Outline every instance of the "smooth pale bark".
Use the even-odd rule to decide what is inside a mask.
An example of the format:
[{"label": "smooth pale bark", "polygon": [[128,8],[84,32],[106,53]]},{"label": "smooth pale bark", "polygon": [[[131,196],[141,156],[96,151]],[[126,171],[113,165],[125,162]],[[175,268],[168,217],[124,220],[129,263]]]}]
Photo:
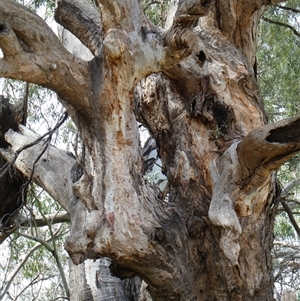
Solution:
[{"label": "smooth pale bark", "polygon": [[[41,21],[35,16],[30,23],[43,28],[49,47],[43,45],[29,33],[26,18],[29,13],[13,1],[4,0],[4,10],[0,14],[2,23],[0,41],[4,54],[2,75],[34,82],[56,91],[72,114],[86,147],[83,175],[73,184],[70,174],[71,164],[60,173],[66,187],[57,189],[55,181],[63,181],[55,176],[47,185],[47,166],[41,164],[35,171],[36,181],[71,213],[71,233],[66,242],[66,248],[75,264],[83,263],[87,259],[107,257],[113,261],[113,273],[123,279],[138,275],[147,282],[153,300],[273,300],[271,253],[273,235],[272,229],[278,193],[274,171],[300,149],[299,132],[299,117],[267,126],[253,67],[257,41],[257,26],[260,16],[270,1],[180,1],[173,23],[168,31],[157,28],[145,19],[138,1],[97,1],[98,9],[82,1],[61,1],[56,13],[56,20],[69,29],[96,56],[89,62],[81,61],[66,52]],[[147,127],[157,142],[164,169],[169,181],[169,202],[159,198],[154,189],[144,181],[137,120]],[[49,78],[35,64],[38,58],[44,66],[65,60]],[[30,160],[23,158],[24,162],[16,160],[16,167],[26,173],[30,172]],[[11,130],[6,136],[15,152],[19,146]],[[21,38],[30,46],[34,40],[30,55],[34,61],[27,61],[29,50],[20,46]],[[33,73],[20,73],[11,57],[16,57],[18,65]],[[199,26],[192,30],[191,25],[200,17]],[[38,150],[38,146],[28,149],[28,156]],[[60,158],[51,155],[54,167]],[[292,136],[284,139],[287,132]],[[6,47],[8,39],[12,46]],[[67,11],[70,18],[64,18]],[[33,31],[39,37],[41,33]]]}]

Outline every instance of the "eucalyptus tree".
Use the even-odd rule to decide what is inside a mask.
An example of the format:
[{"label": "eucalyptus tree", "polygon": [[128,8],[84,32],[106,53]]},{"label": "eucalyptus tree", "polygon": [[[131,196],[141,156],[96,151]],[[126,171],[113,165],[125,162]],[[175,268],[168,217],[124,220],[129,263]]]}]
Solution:
[{"label": "eucalyptus tree", "polygon": [[[71,300],[96,300],[103,296],[100,292],[106,285],[89,259],[110,258],[112,273],[121,278],[141,277],[146,283],[153,300],[273,300],[273,285],[271,257],[274,218],[280,193],[274,172],[300,150],[300,117],[294,117],[271,124],[266,124],[266,117],[255,74],[259,19],[267,7],[281,1],[236,1],[198,1],[192,0],[180,1],[169,29],[165,30],[155,25],[147,19],[138,1],[98,0],[95,5],[87,1],[64,0],[59,2],[55,15],[56,21],[75,35],[93,54],[89,62],[69,53],[50,28],[34,12],[12,0],[2,0],[0,15],[0,46],[4,55],[1,60],[0,73],[4,77],[18,79],[54,90],[79,131],[86,150],[79,161],[67,153],[44,143],[24,126],[19,131],[9,130],[6,134],[6,141],[12,146],[1,149],[2,157],[20,171],[23,177],[29,177],[44,189],[71,215],[71,232],[64,245],[73,262],[80,267],[71,269]],[[147,128],[156,142],[164,171],[168,180],[168,199],[163,198],[156,188],[143,180],[144,172],[138,122]],[[126,296],[119,294],[117,300],[126,300]]]}]

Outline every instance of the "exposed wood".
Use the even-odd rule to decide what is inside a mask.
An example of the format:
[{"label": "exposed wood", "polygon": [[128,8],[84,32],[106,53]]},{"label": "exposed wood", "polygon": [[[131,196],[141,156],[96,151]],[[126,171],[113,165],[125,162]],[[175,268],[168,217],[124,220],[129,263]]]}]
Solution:
[{"label": "exposed wood", "polygon": [[[110,259],[103,258],[96,261],[92,260],[86,260],[82,265],[76,266],[70,262],[71,275],[70,284],[71,300],[78,301],[107,300],[126,301],[130,300],[135,301],[140,301],[139,294],[141,284],[141,280],[136,278],[123,280],[117,277],[111,275],[109,267],[111,263]],[[82,288],[78,291],[78,287]]]}]

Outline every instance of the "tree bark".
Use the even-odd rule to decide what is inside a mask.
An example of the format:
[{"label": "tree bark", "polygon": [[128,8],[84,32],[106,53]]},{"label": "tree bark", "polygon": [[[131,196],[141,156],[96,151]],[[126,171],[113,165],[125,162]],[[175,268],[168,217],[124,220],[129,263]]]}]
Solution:
[{"label": "tree bark", "polygon": [[[84,1],[61,1],[56,12],[56,20],[66,27],[93,53],[94,57],[90,62],[83,61],[69,54],[41,20],[13,1],[3,0],[4,8],[0,14],[1,20],[0,44],[4,54],[1,75],[33,82],[54,89],[62,99],[80,131],[87,150],[81,177],[73,183],[71,170],[75,162],[54,148],[49,148],[48,154],[35,167],[34,180],[43,187],[71,214],[71,233],[64,246],[75,264],[83,264],[79,270],[89,265],[85,260],[107,257],[113,261],[112,272],[120,278],[130,278],[139,275],[147,284],[152,298],[157,301],[170,300],[273,300],[271,252],[273,237],[272,231],[278,193],[274,171],[300,149],[299,130],[300,117],[296,117],[271,125],[267,124],[253,68],[257,42],[257,26],[262,12],[271,1],[180,1],[172,26],[167,31],[157,28],[145,18],[138,1],[96,1],[97,8]],[[155,189],[143,180],[143,165],[137,120],[147,127],[156,141],[169,186],[168,201],[160,198]],[[33,160],[31,155],[40,151],[37,144],[20,154],[14,165],[25,174],[31,173]],[[20,146],[12,130],[5,135],[13,150],[1,150],[7,161]],[[81,297],[77,300],[91,300],[101,292]],[[42,44],[41,27],[47,42]],[[200,16],[199,27],[192,27]],[[21,46],[24,40],[29,49]]]}]

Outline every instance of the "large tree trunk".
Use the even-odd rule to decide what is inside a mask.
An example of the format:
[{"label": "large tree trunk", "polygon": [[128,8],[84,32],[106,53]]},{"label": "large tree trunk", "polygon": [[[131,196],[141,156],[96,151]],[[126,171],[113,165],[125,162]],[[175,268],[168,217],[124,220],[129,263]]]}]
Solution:
[{"label": "large tree trunk", "polygon": [[[83,175],[78,179],[71,178],[75,160],[66,157],[63,164],[59,162],[59,152],[52,147],[36,166],[34,180],[45,189],[71,213],[71,233],[66,242],[66,248],[75,264],[81,264],[87,259],[107,257],[113,261],[111,268],[114,275],[123,278],[140,277],[146,282],[153,300],[161,301],[166,300],[273,300],[271,253],[273,234],[272,228],[276,206],[277,187],[274,172],[300,148],[300,117],[294,118],[267,126],[254,71],[258,24],[260,16],[270,1],[180,1],[172,26],[167,32],[150,24],[144,16],[138,1],[96,1],[98,10],[86,1],[60,1],[55,19],[73,33],[89,48],[94,57],[89,63],[70,55],[41,20],[13,1],[4,0],[4,9],[0,14],[2,20],[0,42],[4,55],[1,72],[5,76],[33,82],[54,89],[79,129],[86,148],[85,160],[81,167]],[[162,199],[155,188],[147,184],[143,178],[143,165],[137,120],[147,127],[157,144],[169,186],[168,200]],[[34,155],[38,155],[40,145],[21,152],[14,165],[25,174],[30,173]],[[20,134],[10,131],[5,135],[13,150],[17,150],[21,143]],[[53,171],[53,163],[56,168],[57,178],[50,180],[45,176]],[[12,150],[2,150],[5,160],[11,160]],[[200,17],[199,26],[192,30],[192,26]],[[28,136],[24,133],[24,145]],[[83,296],[77,300],[88,300]]]}]

